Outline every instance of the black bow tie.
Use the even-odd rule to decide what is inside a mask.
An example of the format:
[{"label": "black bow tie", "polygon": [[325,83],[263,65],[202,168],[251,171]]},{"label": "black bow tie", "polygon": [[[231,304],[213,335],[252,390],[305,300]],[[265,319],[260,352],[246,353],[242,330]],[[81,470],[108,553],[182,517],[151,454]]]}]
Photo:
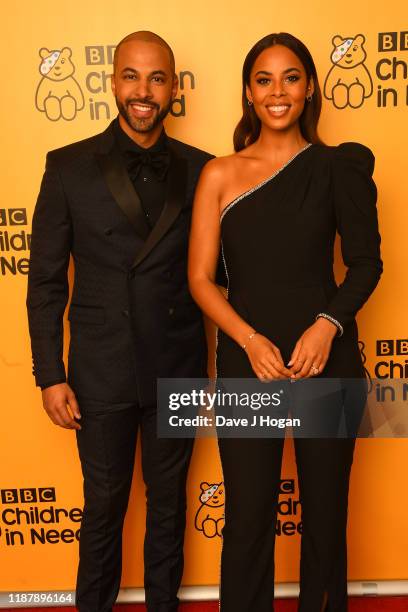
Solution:
[{"label": "black bow tie", "polygon": [[128,161],[127,168],[133,179],[137,177],[143,167],[149,167],[154,171],[158,179],[162,182],[165,178],[170,164],[170,156],[168,151],[145,151],[137,152],[129,149],[126,153]]}]

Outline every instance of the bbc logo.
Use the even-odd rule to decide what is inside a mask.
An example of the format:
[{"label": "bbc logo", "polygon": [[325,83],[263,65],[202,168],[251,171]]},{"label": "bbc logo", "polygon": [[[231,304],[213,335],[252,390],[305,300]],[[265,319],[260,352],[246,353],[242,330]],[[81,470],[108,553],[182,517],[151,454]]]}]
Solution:
[{"label": "bbc logo", "polygon": [[282,494],[294,494],[295,490],[295,484],[294,479],[282,479],[280,482],[280,488],[279,493]]},{"label": "bbc logo", "polygon": [[378,34],[378,52],[397,51],[408,51],[408,31],[403,31],[399,32],[395,31],[393,32],[382,32]]},{"label": "bbc logo", "polygon": [[376,355],[379,356],[408,355],[408,339],[398,339],[394,340],[390,339],[391,340],[376,340]]},{"label": "bbc logo", "polygon": [[43,502],[47,503],[56,501],[55,488],[53,487],[48,487],[44,488],[31,488],[9,489],[1,489],[1,500],[2,504],[32,503]]},{"label": "bbc logo", "polygon": [[11,208],[9,209],[0,209],[0,226],[8,226],[27,225],[27,212],[25,208]]},{"label": "bbc logo", "polygon": [[114,45],[97,45],[93,46],[85,46],[85,60],[87,65],[108,65],[113,64],[113,59],[114,53],[116,46]]}]

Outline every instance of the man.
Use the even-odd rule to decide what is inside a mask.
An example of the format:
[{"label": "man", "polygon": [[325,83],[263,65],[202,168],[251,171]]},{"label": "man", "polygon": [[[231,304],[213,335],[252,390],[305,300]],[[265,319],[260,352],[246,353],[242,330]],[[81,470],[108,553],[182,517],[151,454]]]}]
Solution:
[{"label": "man", "polygon": [[[120,115],[102,134],[49,153],[33,220],[32,243],[27,303],[36,383],[41,386],[44,407],[53,422],[68,429],[75,429],[84,479],[84,513],[81,530],[80,555],[77,584],[77,606],[80,612],[105,612],[112,609],[120,586],[122,529],[131,484],[137,433],[141,429],[143,475],[147,490],[147,523],[144,549],[146,602],[149,612],[172,612],[178,609],[177,591],[182,577],[186,497],[185,488],[187,471],[192,449],[192,440],[158,439],[156,433],[156,378],[161,377],[200,377],[206,375],[206,352],[202,316],[189,294],[187,282],[187,247],[193,192],[201,169],[210,155],[166,136],[162,125],[178,89],[172,50],[164,40],[151,32],[136,32],[123,39],[115,50],[112,88]],[[67,270],[71,253],[74,261],[74,283],[69,315],[71,335],[67,381],[63,361],[63,315],[68,299]]]}]

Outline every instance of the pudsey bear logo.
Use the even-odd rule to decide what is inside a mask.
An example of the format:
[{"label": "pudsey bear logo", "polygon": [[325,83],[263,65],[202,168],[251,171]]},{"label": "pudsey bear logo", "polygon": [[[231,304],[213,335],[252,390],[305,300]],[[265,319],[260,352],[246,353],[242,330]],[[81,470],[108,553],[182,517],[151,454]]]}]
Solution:
[{"label": "pudsey bear logo", "polygon": [[35,100],[36,107],[40,112],[44,112],[47,118],[51,121],[57,121],[61,118],[65,120],[70,121],[74,119],[79,111],[84,108],[84,97],[81,88],[73,75],[75,71],[75,67],[71,60],[72,51],[69,47],[65,47],[60,50],[49,50],[45,48],[40,49],[39,53],[42,60],[40,64],[39,69],[42,78],[37,88]]},{"label": "pudsey bear logo", "polygon": [[225,499],[223,482],[216,484],[211,484],[203,481],[200,485],[201,490],[200,499],[201,505],[196,513],[195,522],[196,529],[203,532],[204,536],[211,538],[217,536],[221,537],[221,533],[225,520],[224,509]]},{"label": "pudsey bear logo", "polygon": [[348,106],[352,108],[358,108],[362,106],[365,99],[371,96],[373,92],[373,83],[369,72],[364,64],[366,57],[366,52],[364,48],[365,37],[360,33],[353,38],[343,38],[337,34],[332,40],[334,48],[332,51],[331,58],[333,65],[327,75],[324,85],[324,96],[333,102],[334,106],[338,109],[343,109]]}]

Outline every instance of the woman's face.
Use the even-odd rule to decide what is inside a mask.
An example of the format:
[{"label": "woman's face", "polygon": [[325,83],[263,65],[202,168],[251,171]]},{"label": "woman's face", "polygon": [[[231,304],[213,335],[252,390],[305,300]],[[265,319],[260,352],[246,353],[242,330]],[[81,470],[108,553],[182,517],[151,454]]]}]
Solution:
[{"label": "woman's face", "polygon": [[247,99],[253,102],[254,109],[261,122],[272,129],[281,131],[286,130],[297,123],[305,105],[307,96],[313,94],[313,82],[308,83],[305,70],[299,58],[288,48],[279,44],[268,48],[261,52],[253,66],[250,77],[250,86],[246,88]]}]

